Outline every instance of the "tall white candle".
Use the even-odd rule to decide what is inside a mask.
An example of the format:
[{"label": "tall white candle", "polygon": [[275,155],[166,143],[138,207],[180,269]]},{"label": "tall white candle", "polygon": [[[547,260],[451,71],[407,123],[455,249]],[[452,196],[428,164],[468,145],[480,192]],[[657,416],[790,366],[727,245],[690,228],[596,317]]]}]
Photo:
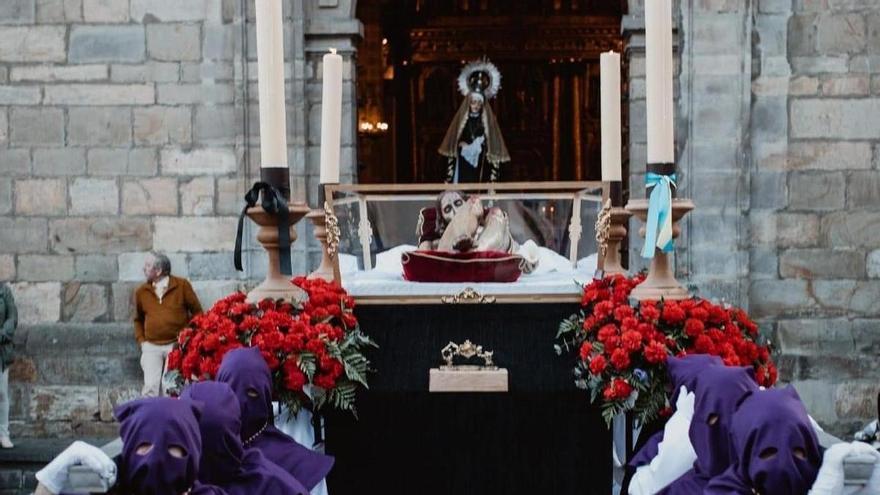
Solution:
[{"label": "tall white candle", "polygon": [[343,60],[341,56],[337,54],[335,49],[331,48],[329,53],[323,56],[323,82],[321,134],[320,171],[320,184],[334,184],[339,182],[342,104],[342,80]]},{"label": "tall white candle", "polygon": [[620,54],[611,51],[600,54],[600,86],[601,98],[600,102],[601,124],[601,169],[603,181],[622,181],[621,164],[621,113],[620,74]]},{"label": "tall white candle", "polygon": [[284,60],[282,1],[278,0],[255,0],[256,14],[256,39],[257,45],[261,159],[261,168],[287,168],[286,112],[285,107]]},{"label": "tall white candle", "polygon": [[647,163],[674,163],[674,139],[673,126],[674,120],[673,87],[672,13],[671,0],[650,0],[645,2],[646,50]]}]

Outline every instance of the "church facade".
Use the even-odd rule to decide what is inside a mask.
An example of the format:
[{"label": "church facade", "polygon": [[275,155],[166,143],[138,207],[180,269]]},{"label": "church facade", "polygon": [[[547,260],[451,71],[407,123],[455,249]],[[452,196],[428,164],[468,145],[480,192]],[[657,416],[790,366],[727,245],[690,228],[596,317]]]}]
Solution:
[{"label": "church facade", "polygon": [[[236,0],[10,0],[0,6],[0,276],[10,281],[22,316],[11,377],[13,431],[22,435],[49,436],[113,432],[109,408],[137,394],[139,378],[130,322],[131,292],[142,279],[143,256],[152,249],[169,253],[174,271],[191,279],[204,305],[263,276],[266,264],[259,244],[245,245],[245,273],[234,272],[231,262],[235,227],[243,195],[258,174],[257,72],[253,13]],[[676,3],[676,151],[681,195],[692,198],[699,208],[685,219],[675,255],[678,277],[698,287],[701,295],[745,307],[777,344],[782,379],[794,383],[815,419],[835,432],[844,434],[875,414],[880,372],[874,365],[880,345],[880,6],[869,0],[682,0]],[[367,34],[355,0],[307,0],[285,3],[289,161],[293,198],[313,202],[317,191],[321,108],[321,56],[332,46],[344,57],[341,182],[355,181],[358,146],[358,43]],[[642,0],[630,0],[620,21],[622,55],[626,63],[630,197],[642,197],[646,156],[644,26]],[[300,222],[293,255],[295,274],[314,269],[321,253],[307,222]],[[640,269],[641,238],[630,236],[631,269]]]}]

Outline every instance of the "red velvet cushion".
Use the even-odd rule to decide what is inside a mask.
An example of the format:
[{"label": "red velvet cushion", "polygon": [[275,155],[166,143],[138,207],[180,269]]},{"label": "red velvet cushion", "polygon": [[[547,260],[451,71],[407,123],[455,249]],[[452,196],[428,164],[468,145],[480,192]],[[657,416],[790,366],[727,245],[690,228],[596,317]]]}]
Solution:
[{"label": "red velvet cushion", "polygon": [[401,254],[404,278],[409,281],[426,282],[515,282],[521,274],[520,265],[523,259],[521,256],[498,251],[477,251],[458,253],[453,253],[436,251],[418,250]]}]

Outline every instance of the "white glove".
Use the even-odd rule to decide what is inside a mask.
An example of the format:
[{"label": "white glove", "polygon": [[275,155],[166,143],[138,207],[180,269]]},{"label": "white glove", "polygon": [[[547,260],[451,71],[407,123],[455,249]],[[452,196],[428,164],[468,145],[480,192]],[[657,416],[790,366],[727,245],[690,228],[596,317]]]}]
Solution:
[{"label": "white glove", "polygon": [[658,452],[648,465],[638,467],[629,485],[629,495],[651,495],[657,493],[692,468],[697,456],[690,442],[688,431],[693,416],[695,396],[682,385],[676,405],[676,411],[665,424],[663,440],[658,444]]},{"label": "white glove", "polygon": [[676,412],[681,411],[683,416],[688,419],[688,424],[693,416],[695,401],[695,395],[693,392],[689,392],[683,384],[680,388],[678,399],[676,405]]},{"label": "white glove", "polygon": [[857,495],[875,495],[880,493],[880,453],[870,444],[857,441],[852,443],[853,447],[851,455],[856,456],[856,455],[870,457],[874,459],[874,466],[870,477],[864,487],[854,492]]},{"label": "white glove", "polygon": [[848,443],[841,443],[835,444],[825,451],[822,463],[814,483],[808,495],[836,495],[844,493],[844,479],[845,477],[843,463],[844,459],[849,456],[854,454],[861,453],[861,448],[854,444],[858,442]]},{"label": "white glove", "polygon": [[116,466],[112,459],[106,455],[103,451],[96,447],[81,441],[75,441],[35,475],[37,480],[46,488],[54,494],[59,494],[67,483],[69,467],[76,465],[84,465],[93,471],[111,486],[116,482]]}]

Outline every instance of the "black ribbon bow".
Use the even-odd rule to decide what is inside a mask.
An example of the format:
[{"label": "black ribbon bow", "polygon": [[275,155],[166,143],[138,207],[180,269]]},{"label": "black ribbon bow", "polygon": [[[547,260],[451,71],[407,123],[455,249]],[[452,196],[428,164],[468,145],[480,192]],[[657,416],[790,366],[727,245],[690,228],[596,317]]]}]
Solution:
[{"label": "black ribbon bow", "polygon": [[241,251],[244,219],[247,209],[255,206],[262,191],[262,199],[261,206],[268,213],[276,217],[278,226],[280,272],[285,275],[292,275],[290,249],[291,245],[289,219],[289,211],[286,199],[281,191],[269,183],[260,181],[255,183],[244,197],[246,204],[241,211],[238,222],[234,254],[234,265],[237,271],[243,271],[241,259]]}]

